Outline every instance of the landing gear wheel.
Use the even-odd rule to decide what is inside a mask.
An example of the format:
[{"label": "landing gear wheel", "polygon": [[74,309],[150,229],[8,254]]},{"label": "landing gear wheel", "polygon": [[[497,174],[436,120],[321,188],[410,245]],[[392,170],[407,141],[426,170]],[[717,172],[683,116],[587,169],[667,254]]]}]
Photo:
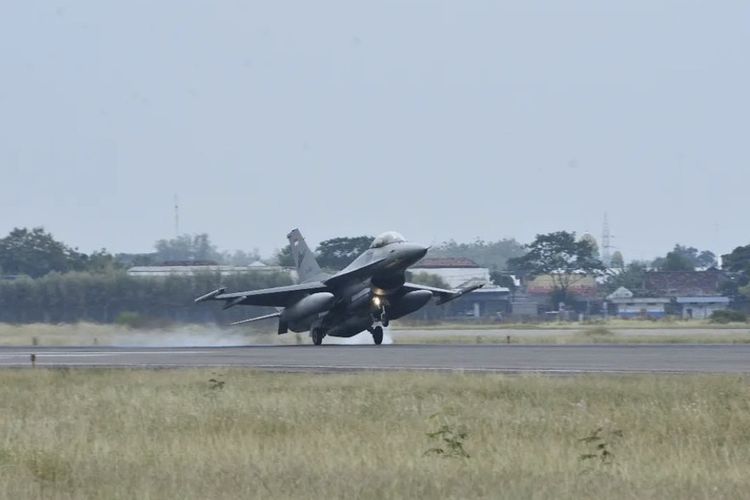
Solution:
[{"label": "landing gear wheel", "polygon": [[371,332],[375,345],[381,345],[383,340],[383,329],[381,326],[377,326],[373,328]]},{"label": "landing gear wheel", "polygon": [[312,339],[314,345],[318,346],[322,344],[322,341],[325,335],[322,329],[320,328],[314,328],[311,332]]}]

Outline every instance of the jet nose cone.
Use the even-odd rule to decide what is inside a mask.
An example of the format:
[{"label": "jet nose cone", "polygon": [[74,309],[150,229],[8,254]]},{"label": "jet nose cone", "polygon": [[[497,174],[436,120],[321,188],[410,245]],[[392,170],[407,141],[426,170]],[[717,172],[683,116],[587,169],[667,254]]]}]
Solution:
[{"label": "jet nose cone", "polygon": [[419,245],[421,244],[410,244],[408,251],[409,256],[411,261],[415,262],[419,260],[425,256],[429,250],[429,246]]}]

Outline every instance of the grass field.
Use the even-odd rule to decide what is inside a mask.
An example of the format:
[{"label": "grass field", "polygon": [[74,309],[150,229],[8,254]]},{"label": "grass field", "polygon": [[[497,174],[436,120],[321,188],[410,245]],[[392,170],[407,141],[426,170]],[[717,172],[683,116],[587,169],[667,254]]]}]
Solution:
[{"label": "grass field", "polygon": [[684,499],[747,498],[750,487],[750,388],[748,378],[713,376],[656,376],[555,378],[433,374],[272,374],[238,370],[126,371],[26,370],[0,371],[0,498],[202,498],[531,498]]}]

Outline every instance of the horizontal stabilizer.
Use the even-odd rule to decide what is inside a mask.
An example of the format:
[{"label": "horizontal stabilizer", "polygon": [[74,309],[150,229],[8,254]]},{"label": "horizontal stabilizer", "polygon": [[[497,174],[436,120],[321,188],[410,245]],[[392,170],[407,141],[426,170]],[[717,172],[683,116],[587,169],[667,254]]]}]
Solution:
[{"label": "horizontal stabilizer", "polygon": [[195,299],[193,302],[198,303],[214,299],[219,295],[220,295],[224,293],[226,289],[224,288],[220,288],[216,290],[215,290]]},{"label": "horizontal stabilizer", "polygon": [[262,316],[243,320],[232,323],[230,324],[233,326],[249,323],[263,320],[268,319],[276,318],[280,316],[279,312],[271,314]]}]

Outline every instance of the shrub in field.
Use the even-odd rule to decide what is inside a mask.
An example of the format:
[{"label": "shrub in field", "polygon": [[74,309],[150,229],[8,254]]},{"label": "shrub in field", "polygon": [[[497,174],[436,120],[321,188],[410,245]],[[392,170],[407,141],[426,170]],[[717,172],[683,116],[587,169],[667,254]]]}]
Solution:
[{"label": "shrub in field", "polygon": [[740,311],[728,310],[722,310],[720,311],[714,311],[711,316],[709,320],[713,323],[724,324],[735,322],[748,322],[748,317],[746,313]]},{"label": "shrub in field", "polygon": [[596,466],[600,465],[605,466],[614,464],[615,455],[612,450],[614,442],[623,437],[623,432],[620,430],[608,430],[600,427],[588,435],[578,440],[586,446],[586,451],[579,456],[579,460],[592,466]]},{"label": "shrub in field", "polygon": [[612,331],[602,326],[598,326],[596,327],[587,329],[584,333],[589,336],[611,336],[615,334]]},{"label": "shrub in field", "polygon": [[121,326],[124,326],[128,328],[140,328],[144,326],[146,321],[139,313],[130,311],[125,311],[117,315],[115,319],[115,323]]},{"label": "shrub in field", "polygon": [[440,456],[448,458],[470,458],[470,456],[464,447],[464,443],[468,436],[468,432],[464,426],[455,423],[447,420],[443,415],[436,414],[431,417],[432,420],[438,420],[442,425],[436,430],[426,434],[434,443],[433,447],[427,450],[424,455],[431,455]]}]

